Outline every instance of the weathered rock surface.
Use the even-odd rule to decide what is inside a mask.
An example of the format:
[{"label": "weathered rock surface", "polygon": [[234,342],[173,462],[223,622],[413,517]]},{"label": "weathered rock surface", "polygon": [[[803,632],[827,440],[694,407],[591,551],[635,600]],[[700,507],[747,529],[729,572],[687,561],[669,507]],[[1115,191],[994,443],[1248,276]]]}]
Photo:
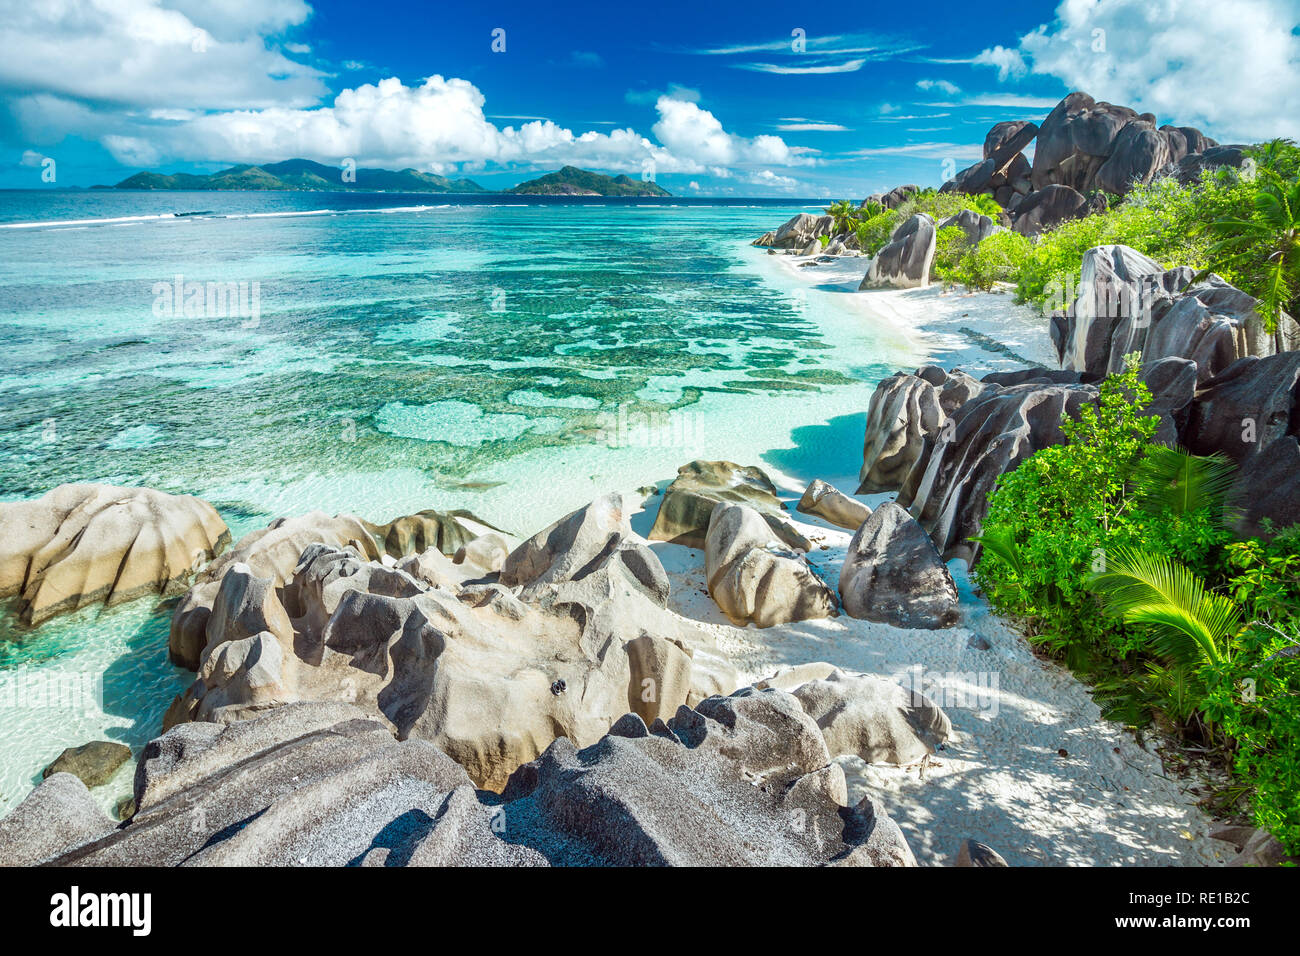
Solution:
[{"label": "weathered rock surface", "polygon": [[1031,178],[1034,189],[1041,190],[1052,184],[1066,185],[1082,193],[1097,189],[1119,195],[1125,195],[1135,183],[1147,183],[1168,164],[1179,162],[1190,153],[1201,153],[1217,144],[1193,128],[1164,126],[1157,129],[1154,116],[1096,100],[1084,93],[1074,92],[1063,99],[1042,124],[1038,132]]},{"label": "weathered rock surface", "polygon": [[921,190],[919,186],[913,184],[899,185],[886,193],[870,195],[863,200],[862,207],[877,203],[887,210],[896,208]]},{"label": "weathered rock surface", "polygon": [[18,595],[17,611],[25,623],[38,624],[55,615],[100,602],[110,606],[148,594],[161,595],[174,592],[186,584],[197,569],[222,551],[229,542],[229,530],[210,504],[192,496],[175,496],[149,489],[92,484],[68,484],[57,487],[38,499],[0,504],[0,599]]},{"label": "weathered rock surface", "polygon": [[382,719],[400,737],[426,738],[465,767],[478,785],[499,789],[516,766],[536,757],[557,735],[568,735],[581,747],[596,741],[617,718],[631,709],[647,721],[735,686],[734,671],[712,651],[712,639],[700,627],[666,610],[669,582],[656,556],[632,535],[618,498],[599,499],[523,543],[507,560],[500,582],[464,581],[457,590],[432,585],[402,569],[364,560],[357,551],[317,542],[308,546],[280,595],[291,629],[265,611],[272,590],[237,566],[227,570],[213,601],[197,681],[174,705],[169,721],[206,720],[227,723],[287,702],[345,700]]},{"label": "weathered rock surface", "polygon": [[108,781],[122,764],[131,758],[131,749],[122,743],[106,741],[93,741],[86,744],[66,749],[41,773],[44,779],[59,773],[68,773],[78,778],[88,787],[100,786]]},{"label": "weathered rock surface", "polygon": [[834,218],[828,215],[819,216],[809,213],[800,213],[793,217],[773,232],[762,237],[757,244],[775,248],[801,250],[818,241],[821,236],[831,236],[834,226]]},{"label": "weathered rock surface", "polygon": [[442,554],[451,554],[470,545],[473,535],[455,516],[429,511],[403,517],[379,526],[349,514],[332,516],[316,511],[301,515],[276,519],[266,527],[246,534],[228,552],[202,569],[194,578],[194,584],[174,610],[169,639],[170,655],[174,663],[196,670],[199,653],[208,643],[207,626],[223,577],[236,564],[245,566],[250,576],[270,580],[271,589],[282,588],[291,577],[304,550],[312,544],[324,544],[339,548],[349,547],[368,560],[395,559],[441,548]]},{"label": "weathered rock surface", "polygon": [[817,724],[832,756],[855,755],[870,763],[911,764],[936,751],[952,734],[951,722],[943,710],[924,695],[882,678],[843,671],[829,664],[813,663],[784,669],[754,686],[788,691],[798,700],[802,708]]},{"label": "weathered rock surface", "polygon": [[941,220],[937,224],[936,229],[940,231],[949,227],[956,227],[962,230],[969,245],[976,245],[997,232],[1004,231],[1004,227],[1000,225],[991,217],[977,213],[972,210],[966,209],[954,215]]},{"label": "weathered rock surface", "polygon": [[1186,267],[1169,270],[1127,246],[1113,245],[1092,248],[1084,254],[1078,295],[1066,318],[1057,342],[1064,367],[1107,375],[1122,369],[1124,356],[1138,350],[1146,363],[1170,357],[1190,359],[1198,365],[1198,381],[1203,383],[1245,355],[1264,356],[1300,348],[1300,324],[1285,314],[1274,333],[1265,331],[1256,300],[1213,275],[1193,286],[1193,271]]},{"label": "weathered rock surface", "polygon": [[69,773],[54,773],[49,776],[0,822],[0,866],[22,866],[36,864],[52,857],[69,847],[81,844],[112,831],[115,824],[99,807],[82,781]]},{"label": "weathered rock surface", "polygon": [[1053,184],[1029,194],[1017,205],[1013,229],[1022,235],[1033,236],[1069,220],[1081,218],[1088,213],[1088,200],[1081,193],[1067,185]]},{"label": "weathered rock surface", "polygon": [[943,432],[950,414],[982,390],[984,385],[957,369],[950,373],[936,366],[923,366],[911,374],[899,372],[881,382],[874,392],[869,406],[858,494],[898,490],[924,452],[928,441]]},{"label": "weathered rock surface", "polygon": [[592,745],[581,750],[559,737],[539,759],[516,770],[501,799],[484,799],[460,767],[426,740],[396,741],[385,726],[347,703],[294,703],[230,725],[182,724],[148,744],[135,772],[135,816],[118,828],[93,805],[83,784],[67,775],[52,776],[0,824],[0,863],[120,866],[461,865],[916,865],[910,850],[894,822],[866,798],[850,809],[843,772],[832,764],[821,733],[792,697],[781,692],[746,689],[729,698],[713,697],[650,727],[630,713]]},{"label": "weathered rock surface", "polygon": [[879,507],[857,532],[850,543],[839,580],[839,591],[845,612],[853,617],[892,624],[899,627],[932,629],[953,626],[959,620],[958,599],[955,585],[939,553],[924,529],[898,504],[887,502]]},{"label": "weathered rock surface", "polygon": [[962,844],[959,850],[955,866],[960,867],[984,867],[993,868],[1008,867],[1007,863],[1000,854],[985,844],[972,839],[966,839]]},{"label": "weathered rock surface", "polygon": [[747,505],[719,502],[712,513],[706,539],[706,574],[710,594],[732,623],[741,626],[751,623],[764,627],[795,621],[832,616],[836,607],[833,592],[813,571],[800,553],[789,549],[777,539],[761,515]]},{"label": "weathered rock surface", "polygon": [[971,561],[978,550],[969,539],[979,534],[988,505],[988,496],[999,476],[1014,469],[1036,450],[1064,441],[1060,426],[1062,413],[1077,417],[1081,405],[1096,401],[1097,388],[1086,384],[1053,384],[1049,373],[1041,378],[1027,377],[1018,384],[999,386],[986,380],[980,393],[954,410],[949,422],[923,444],[922,452],[901,486],[897,504],[909,509],[931,537],[946,561],[956,557]]},{"label": "weathered rock surface", "polygon": [[1241,531],[1260,534],[1265,517],[1279,530],[1300,520],[1300,356],[1300,352],[1292,351],[1261,358],[1244,357],[1204,384],[1190,408],[1183,444],[1198,455],[1222,451],[1239,465],[1232,495],[1234,505],[1242,512]]},{"label": "weathered rock surface", "polygon": [[871,515],[871,508],[856,499],[845,494],[821,479],[816,479],[808,485],[796,507],[797,511],[823,518],[829,523],[848,530],[855,530]]},{"label": "weathered rock surface", "polygon": [[895,230],[890,240],[873,258],[867,273],[860,285],[860,289],[925,287],[929,284],[931,268],[934,259],[937,233],[933,219],[928,214],[918,213],[910,218]]},{"label": "weathered rock surface", "polygon": [[672,719],[648,728],[634,717],[623,720],[595,746],[578,752],[567,739],[558,739],[539,760],[519,769],[504,792],[507,833],[518,818],[545,834],[545,855],[554,863],[624,865],[835,865],[912,866],[915,860],[896,824],[867,797],[853,808],[845,807],[847,789],[842,770],[832,763],[820,731],[792,697],[778,691],[746,688],[727,698],[708,698],[693,711],[682,707]]},{"label": "weathered rock surface", "polygon": [[696,460],[678,469],[678,476],[666,489],[649,536],[650,540],[661,540],[697,549],[704,549],[709,521],[716,503],[727,502],[746,504],[761,514],[780,540],[790,547],[808,552],[813,545],[786,519],[784,506],[777,496],[775,486],[762,470],[753,466],[742,466],[732,462]]},{"label": "weathered rock surface", "polygon": [[1241,168],[1247,160],[1246,145],[1221,145],[1209,147],[1199,152],[1192,152],[1172,162],[1161,170],[1160,174],[1174,177],[1181,185],[1189,185],[1200,179],[1204,172],[1221,168]]}]

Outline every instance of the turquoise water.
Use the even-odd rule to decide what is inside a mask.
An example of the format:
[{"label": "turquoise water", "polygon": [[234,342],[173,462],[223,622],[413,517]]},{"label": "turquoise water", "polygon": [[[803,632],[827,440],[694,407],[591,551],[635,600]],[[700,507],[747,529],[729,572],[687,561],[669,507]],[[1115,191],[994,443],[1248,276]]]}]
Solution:
[{"label": "turquoise water", "polygon": [[[440,205],[429,197],[338,197],[327,194],[0,194],[0,501],[33,497],[64,481],[101,481],[196,494],[214,503],[237,536],[277,516],[317,508],[382,520],[424,508],[465,507],[513,533],[529,533],[600,492],[662,482],[693,457],[729,458],[789,474],[854,472],[860,455],[861,421],[874,382],[915,358],[909,346],[841,292],[799,282],[748,242],[807,206],[704,206],[620,204]],[[111,612],[90,609],[25,633],[8,621],[0,632],[0,677],[63,670],[104,675],[103,707],[19,708],[0,722],[0,811],[14,804],[61,748],[102,735],[138,746],[157,733],[162,709],[190,677],[165,663],[166,611],[137,603]],[[241,285],[247,309],[209,297],[189,316],[168,289],[188,283]],[[208,215],[110,222],[79,221],[209,210]]]}]

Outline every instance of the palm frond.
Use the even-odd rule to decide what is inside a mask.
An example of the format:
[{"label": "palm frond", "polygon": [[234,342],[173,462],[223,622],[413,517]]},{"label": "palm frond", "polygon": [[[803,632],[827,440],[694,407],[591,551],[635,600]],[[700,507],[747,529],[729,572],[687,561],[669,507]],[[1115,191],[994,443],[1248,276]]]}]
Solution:
[{"label": "palm frond", "polygon": [[1207,508],[1218,523],[1224,524],[1230,516],[1229,500],[1236,474],[1236,464],[1222,452],[1204,456],[1193,455],[1181,447],[1154,445],[1149,447],[1135,469],[1132,480],[1133,494],[1140,508],[1155,513],[1167,509],[1179,515]]},{"label": "palm frond", "polygon": [[984,550],[986,555],[990,555],[1005,563],[1019,578],[1023,579],[1025,567],[1019,547],[1011,530],[1007,528],[995,528],[987,531],[981,536],[972,537],[971,540],[979,544]]},{"label": "palm frond", "polygon": [[1180,563],[1165,556],[1121,548],[1109,556],[1107,570],[1092,577],[1091,586],[1130,623],[1152,625],[1152,647],[1164,657],[1179,663],[1224,663],[1226,642],[1239,628],[1240,610],[1229,598],[1208,591],[1199,577]]}]

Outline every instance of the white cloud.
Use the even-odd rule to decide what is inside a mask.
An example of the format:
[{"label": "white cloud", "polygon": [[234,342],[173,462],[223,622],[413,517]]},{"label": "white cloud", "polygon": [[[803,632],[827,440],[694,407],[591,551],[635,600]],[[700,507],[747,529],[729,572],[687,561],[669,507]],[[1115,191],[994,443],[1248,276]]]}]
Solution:
[{"label": "white cloud", "polygon": [[19,161],[19,165],[25,167],[39,167],[45,158],[44,155],[34,150],[28,149],[24,150]]},{"label": "white cloud", "polygon": [[813,161],[800,150],[791,149],[779,136],[761,135],[747,139],[725,132],[721,123],[711,112],[702,109],[695,103],[663,95],[655,105],[661,117],[652,129],[659,141],[680,161],[696,164],[730,166],[740,164],[783,165],[808,165]]},{"label": "white cloud", "polygon": [[866,62],[866,58],[859,58],[839,63],[829,63],[804,66],[764,63],[752,63],[736,64],[737,68],[758,72],[786,75],[838,74],[859,71]]},{"label": "white cloud", "polygon": [[319,72],[268,48],[264,31],[304,20],[310,9],[295,0],[277,0],[261,11],[256,3],[221,0],[213,6],[195,2],[176,5],[193,8],[194,20],[181,9],[164,9],[161,0],[116,0],[106,3],[90,0],[63,0],[57,3],[8,3],[0,23],[0,87],[19,93],[36,91],[96,104],[203,109],[227,109],[317,102],[326,90]]},{"label": "white cloud", "polygon": [[[1295,0],[1063,0],[1056,12],[1056,20],[1022,37],[1017,51],[1033,73],[1053,76],[1100,99],[1155,113],[1161,122],[1197,125],[1216,138],[1251,141],[1281,135],[1300,136],[1300,13]],[[997,47],[980,55],[1002,71]]]},{"label": "white cloud", "polygon": [[961,144],[942,142],[923,142],[918,143],[881,147],[866,148],[853,151],[846,155],[861,157],[892,156],[915,156],[921,158],[929,158],[961,160],[971,158],[980,158],[983,154],[982,144]]},{"label": "white cloud", "polygon": [[1027,71],[1027,67],[1023,57],[1019,51],[998,45],[985,50],[969,61],[976,65],[990,66],[997,69],[999,79],[1004,81],[1011,77],[1023,76]]},{"label": "white cloud", "polygon": [[701,98],[699,90],[676,83],[669,83],[666,90],[653,89],[635,90],[626,90],[624,97],[626,102],[637,105],[653,105],[662,97],[666,95],[674,99],[699,102]]},{"label": "white cloud", "polygon": [[692,102],[661,94],[655,106],[660,117],[652,129],[658,143],[628,128],[577,133],[544,118],[498,127],[483,113],[484,95],[467,80],[434,76],[417,86],[406,86],[396,77],[342,91],[331,105],[312,109],[274,108],[213,113],[174,123],[154,124],[128,132],[114,130],[98,137],[119,161],[132,165],[154,165],[160,157],[196,161],[213,160],[255,163],[301,156],[332,164],[350,157],[364,164],[414,167],[439,171],[480,169],[487,165],[527,164],[533,166],[571,164],[638,172],[649,162],[658,173],[710,173],[725,176],[729,170],[813,165],[812,150],[790,146],[779,136],[763,135],[747,138],[728,132],[717,117]]},{"label": "white cloud", "polygon": [[848,127],[834,123],[811,121],[792,121],[778,124],[775,128],[784,132],[809,131],[833,131],[837,132],[850,131]]},{"label": "white cloud", "polygon": [[917,88],[924,91],[929,91],[936,90],[950,96],[957,95],[960,91],[960,87],[946,80],[920,79],[916,84]]},{"label": "white cloud", "polygon": [[786,192],[792,191],[800,186],[797,179],[775,173],[771,170],[764,169],[749,174],[742,179],[747,184],[760,186]]}]

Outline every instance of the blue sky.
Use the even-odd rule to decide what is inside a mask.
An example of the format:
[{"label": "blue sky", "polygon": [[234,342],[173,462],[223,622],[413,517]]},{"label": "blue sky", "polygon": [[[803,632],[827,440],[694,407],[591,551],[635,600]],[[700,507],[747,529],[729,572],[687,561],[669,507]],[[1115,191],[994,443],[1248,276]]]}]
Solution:
[{"label": "blue sky", "polygon": [[986,128],[1002,119],[1040,119],[1072,88],[1156,114],[1160,122],[1195,125],[1225,142],[1300,134],[1300,0],[1066,0],[1008,5],[951,3],[829,5],[668,3],[547,5],[506,3],[480,6],[374,0],[363,5],[325,0],[0,0],[0,187],[41,187],[47,158],[55,160],[55,187],[112,183],[137,170],[209,171],[231,164],[304,156],[324,162],[421,168],[501,187],[567,162],[612,173],[649,171],[674,194],[860,196],[907,181],[934,185],[977,158]]}]

